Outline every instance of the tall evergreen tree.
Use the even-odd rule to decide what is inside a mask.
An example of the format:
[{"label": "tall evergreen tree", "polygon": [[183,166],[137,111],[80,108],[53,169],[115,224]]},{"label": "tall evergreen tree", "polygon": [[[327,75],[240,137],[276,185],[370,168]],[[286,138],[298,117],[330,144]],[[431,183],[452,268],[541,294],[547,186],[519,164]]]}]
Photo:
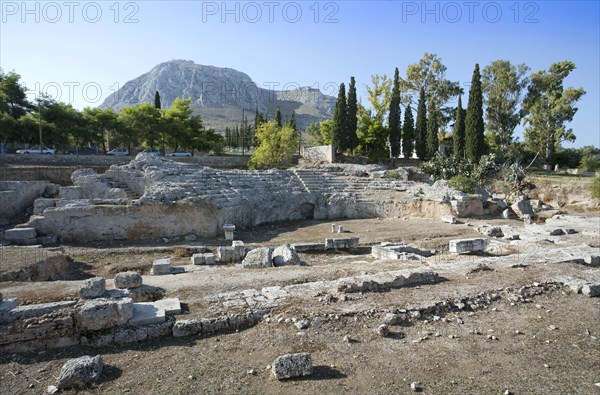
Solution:
[{"label": "tall evergreen tree", "polygon": [[282,127],[282,117],[281,112],[279,106],[278,106],[276,110],[275,117],[275,121],[278,127]]},{"label": "tall evergreen tree", "polygon": [[390,135],[389,137],[392,157],[398,157],[400,154],[400,116],[401,116],[400,109],[400,91],[399,72],[397,66],[395,69],[393,83],[388,119]]},{"label": "tall evergreen tree", "polygon": [[427,127],[427,157],[431,159],[435,156],[436,152],[438,152],[439,144],[438,134],[439,124],[438,113],[435,109],[435,107],[430,100],[428,108]]},{"label": "tall evergreen tree", "polygon": [[414,147],[414,140],[415,136],[414,125],[414,121],[410,104],[409,104],[405,111],[404,116],[404,120],[402,128],[402,152],[405,158],[411,158],[413,153]]},{"label": "tall evergreen tree", "polygon": [[473,74],[469,94],[468,104],[465,122],[465,154],[466,158],[473,162],[477,161],[483,155],[485,148],[484,131],[485,127],[483,119],[483,98],[479,65],[476,64]]},{"label": "tall evergreen tree", "polygon": [[295,111],[292,111],[292,113],[289,122],[289,126],[295,131],[297,131],[297,128],[295,115]]},{"label": "tall evergreen tree", "polygon": [[347,124],[348,126],[347,117],[347,103],[345,89],[345,84],[341,82],[339,89],[338,95],[332,121],[333,121],[333,131],[332,144],[334,145],[336,152],[343,152],[347,147]]},{"label": "tall evergreen tree", "polygon": [[347,130],[347,148],[354,152],[358,144],[357,127],[358,118],[357,114],[358,110],[358,106],[356,90],[355,83],[355,78],[352,76],[350,80],[347,99],[347,119],[348,123]]},{"label": "tall evergreen tree", "polygon": [[154,107],[158,109],[161,109],[161,103],[160,96],[158,91],[155,92],[154,101]]},{"label": "tall evergreen tree", "polygon": [[423,160],[426,159],[427,149],[426,143],[427,137],[427,118],[425,91],[422,87],[420,93],[418,105],[415,132],[415,148],[418,158]]},{"label": "tall evergreen tree", "polygon": [[462,107],[461,97],[459,94],[458,102],[458,106],[456,111],[454,127],[453,132],[453,146],[454,156],[458,158],[464,158],[465,154],[465,111]]}]

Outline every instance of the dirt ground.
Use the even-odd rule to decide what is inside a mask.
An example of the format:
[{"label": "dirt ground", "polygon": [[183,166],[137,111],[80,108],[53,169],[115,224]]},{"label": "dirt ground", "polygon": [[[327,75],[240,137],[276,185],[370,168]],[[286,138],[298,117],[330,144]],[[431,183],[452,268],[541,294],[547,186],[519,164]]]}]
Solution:
[{"label": "dirt ground", "polygon": [[[204,296],[220,292],[308,282],[406,268],[427,267],[442,274],[446,281],[433,285],[392,290],[388,292],[351,294],[346,300],[331,301],[316,297],[290,300],[276,308],[253,328],[226,334],[175,339],[103,349],[76,348],[52,350],[32,354],[0,356],[0,380],[5,394],[41,394],[54,383],[65,360],[79,356],[102,354],[106,365],[100,383],[63,392],[89,394],[195,394],[199,393],[250,394],[411,394],[410,383],[419,381],[422,394],[504,394],[507,389],[514,394],[600,394],[600,330],[600,299],[573,293],[565,287],[554,288],[527,301],[512,304],[503,298],[480,310],[449,313],[436,322],[425,316],[403,326],[391,326],[391,335],[382,338],[375,332],[386,313],[433,301],[474,295],[510,287],[517,288],[535,282],[550,281],[560,274],[577,276],[584,268],[574,263],[537,263],[521,268],[489,263],[490,270],[475,272],[469,271],[487,257],[462,258],[446,254],[449,239],[482,236],[473,229],[481,223],[521,225],[519,221],[469,220],[473,226],[445,224],[436,219],[399,218],[335,221],[351,232],[343,236],[360,237],[362,247],[386,241],[401,242],[438,251],[438,255],[423,261],[375,261],[364,247],[352,253],[300,254],[310,266],[252,270],[234,266],[194,267],[195,271],[175,276],[144,276],[144,283],[165,288],[167,297],[178,297],[189,309],[180,319],[201,316],[205,307]],[[101,245],[63,247],[80,270],[74,278],[49,282],[0,282],[4,298],[18,297],[26,303],[76,298],[81,278],[98,275],[109,277],[124,269],[148,270],[153,259],[171,256],[175,265],[189,265],[189,259],[179,245]],[[307,221],[296,223],[264,226],[235,234],[249,246],[319,241],[331,236],[331,222]],[[314,374],[306,378],[276,381],[267,367],[280,355],[295,352],[312,352]],[[31,265],[44,251],[4,248],[0,273]],[[562,239],[571,244],[584,243],[598,247],[598,240],[570,234]],[[301,332],[291,323],[280,322],[286,319],[308,318],[312,325]],[[506,261],[525,262],[525,257],[504,252]],[[225,243],[221,240],[202,240],[191,244],[212,246]],[[547,247],[561,249],[560,244]]]}]

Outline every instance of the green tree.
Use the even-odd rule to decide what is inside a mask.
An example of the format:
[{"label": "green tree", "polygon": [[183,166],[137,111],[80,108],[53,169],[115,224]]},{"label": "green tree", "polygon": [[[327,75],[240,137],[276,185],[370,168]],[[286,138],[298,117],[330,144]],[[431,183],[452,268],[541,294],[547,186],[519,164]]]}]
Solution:
[{"label": "green tree", "polygon": [[373,86],[366,86],[367,94],[367,98],[374,112],[373,117],[377,119],[382,126],[385,121],[385,117],[390,107],[391,98],[392,80],[388,78],[386,74],[381,75],[372,75],[371,80]]},{"label": "green tree", "polygon": [[[187,148],[192,148],[193,144],[194,135],[190,121],[192,118],[191,99],[182,99],[178,97],[173,101],[171,107],[163,111],[162,134],[163,138],[170,147],[177,151],[180,147]],[[195,121],[200,124],[195,126],[198,131],[203,129],[201,117],[197,117]]]},{"label": "green tree", "polygon": [[292,113],[289,121],[289,125],[293,130],[297,131],[297,128],[295,115],[295,111],[292,111]]},{"label": "green tree", "polygon": [[38,117],[37,110],[41,111],[41,119],[49,124],[53,124],[53,127],[42,127],[43,133],[43,144],[56,147],[58,149],[64,149],[70,144],[83,145],[91,141],[90,135],[83,118],[81,112],[73,108],[72,105],[59,102],[48,96],[43,96],[37,99],[38,103],[35,112],[31,114],[37,119]]},{"label": "green tree", "polygon": [[415,147],[416,153],[418,158],[422,160],[426,159],[427,153],[427,148],[426,144],[427,138],[427,111],[426,104],[425,89],[421,87],[419,98],[415,131]]},{"label": "green tree", "polygon": [[476,64],[473,74],[469,94],[468,104],[465,122],[465,154],[466,158],[473,162],[478,161],[485,151],[483,109],[483,99],[481,83],[481,77],[478,63]]},{"label": "green tree", "polygon": [[576,137],[571,129],[566,128],[565,123],[571,121],[577,111],[576,102],[587,92],[582,88],[563,87],[564,80],[575,68],[575,63],[568,61],[562,61],[551,65],[548,71],[542,69],[532,74],[527,96],[524,101],[523,106],[526,112],[525,121],[525,142],[533,151],[543,155],[548,161],[562,141],[574,141]]},{"label": "green tree", "polygon": [[415,104],[413,100],[424,88],[426,96],[434,106],[440,122],[440,127],[444,128],[451,118],[453,109],[447,105],[450,100],[462,92],[458,82],[452,82],[446,78],[446,73],[447,67],[442,63],[442,59],[433,53],[425,53],[417,63],[409,65],[406,72],[406,78],[400,81],[400,90],[403,97],[402,102],[406,104],[410,103]]},{"label": "green tree", "polygon": [[342,152],[348,147],[347,140],[347,128],[348,124],[347,119],[347,103],[344,83],[340,83],[339,90],[335,108],[332,120],[333,124],[332,144],[334,145],[336,152]]},{"label": "green tree", "polygon": [[456,110],[455,121],[453,131],[453,148],[454,156],[458,158],[464,158],[465,154],[465,111],[462,107],[461,95],[459,95],[458,101],[458,105]]},{"label": "green tree", "polygon": [[288,124],[281,127],[277,125],[276,121],[261,124],[256,132],[256,134],[259,144],[252,156],[249,163],[249,168],[254,169],[279,168],[287,168],[293,164],[293,157],[297,150],[299,142],[297,133]]},{"label": "green tree", "polygon": [[439,127],[438,118],[438,114],[435,110],[435,107],[430,99],[428,108],[427,125],[427,137],[426,141],[427,157],[431,158],[438,152],[439,144],[438,133]]},{"label": "green tree", "polygon": [[333,127],[333,120],[325,120],[319,123],[313,123],[307,127],[306,131],[309,136],[309,143],[313,145],[319,146],[324,145],[329,145],[332,143]]},{"label": "green tree", "polygon": [[512,65],[509,61],[503,60],[496,60],[484,68],[482,74],[482,87],[484,95],[484,103],[486,107],[486,129],[493,134],[495,143],[501,150],[506,150],[513,141],[513,132],[522,120],[522,113],[520,109],[522,94],[529,82],[529,80],[526,75],[529,69],[524,63],[517,66]]},{"label": "green tree", "polygon": [[414,147],[415,132],[414,125],[414,121],[412,111],[410,104],[406,108],[404,115],[404,119],[402,127],[402,151],[405,159],[412,158]]},{"label": "green tree", "polygon": [[358,123],[358,132],[359,144],[358,149],[372,161],[377,161],[384,160],[389,158],[389,151],[386,142],[389,137],[389,130],[385,128],[381,121],[373,114],[371,110],[367,110],[363,106],[359,104],[358,111],[359,118]]},{"label": "green tree", "polygon": [[398,157],[400,154],[400,144],[401,132],[400,118],[401,114],[400,109],[400,90],[399,73],[398,68],[395,68],[392,92],[390,102],[388,123],[390,136],[389,138],[392,157]]},{"label": "green tree", "polygon": [[97,108],[90,108],[88,107],[83,110],[82,115],[86,125],[90,132],[91,133],[92,141],[97,142],[102,144],[102,150],[105,154],[107,151],[107,143],[108,137],[116,132],[118,128],[117,121],[118,117],[112,108],[107,108],[103,109]]},{"label": "green tree", "polygon": [[279,105],[276,110],[275,117],[275,121],[277,125],[277,126],[281,127],[282,125],[282,116]]},{"label": "green tree", "polygon": [[349,86],[348,90],[347,103],[347,124],[348,122],[347,131],[347,145],[350,150],[354,151],[358,145],[357,126],[358,119],[357,118],[357,114],[358,106],[356,89],[355,82],[355,78],[351,77]]},{"label": "green tree", "polygon": [[19,82],[21,76],[13,71],[6,74],[0,68],[0,113],[6,113],[17,120],[22,116],[26,115],[32,108],[32,106],[27,99],[26,93],[27,88]]},{"label": "green tree", "polygon": [[161,103],[161,101],[160,96],[158,91],[155,92],[154,101],[154,106],[155,108],[160,110],[162,108]]}]

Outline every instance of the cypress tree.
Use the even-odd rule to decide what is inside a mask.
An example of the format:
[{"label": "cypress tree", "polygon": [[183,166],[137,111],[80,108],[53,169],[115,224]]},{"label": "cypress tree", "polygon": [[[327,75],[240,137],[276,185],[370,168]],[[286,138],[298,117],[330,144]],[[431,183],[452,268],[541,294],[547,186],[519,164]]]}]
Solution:
[{"label": "cypress tree", "polygon": [[161,103],[160,96],[158,91],[155,92],[154,100],[154,104],[155,108],[160,109],[161,109]]},{"label": "cypress tree", "polygon": [[402,128],[402,151],[405,159],[411,158],[413,153],[414,147],[414,122],[411,108],[409,104],[404,114],[404,120]]},{"label": "cypress tree", "polygon": [[453,146],[454,156],[458,158],[464,158],[465,154],[465,115],[462,106],[461,96],[459,96],[455,122],[453,130]]},{"label": "cypress tree", "polygon": [[349,150],[354,151],[358,145],[357,128],[357,108],[358,110],[357,97],[355,83],[355,78],[351,76],[349,87],[347,99],[347,119],[348,123],[347,130],[347,147]]},{"label": "cypress tree", "polygon": [[415,132],[415,147],[418,158],[423,160],[426,159],[427,149],[426,145],[427,127],[426,108],[425,97],[425,93],[424,88],[421,88],[420,93],[418,105]]},{"label": "cypress tree", "polygon": [[278,106],[276,110],[275,117],[275,121],[278,127],[282,127],[282,119],[281,112],[279,106]]},{"label": "cypress tree", "polygon": [[332,121],[333,122],[332,143],[334,145],[336,152],[342,152],[347,146],[347,106],[345,87],[344,83],[341,83],[339,89],[338,95]]},{"label": "cypress tree", "polygon": [[468,104],[465,122],[465,154],[466,158],[473,162],[478,161],[482,155],[485,149],[483,111],[483,101],[480,70],[477,63],[473,73],[469,94]]},{"label": "cypress tree", "polygon": [[398,68],[395,68],[391,98],[390,103],[388,122],[389,122],[389,129],[390,133],[389,138],[392,157],[398,157],[400,154],[400,115],[401,117],[400,108],[400,97],[399,74]]},{"label": "cypress tree", "polygon": [[427,149],[427,156],[430,160],[438,152],[439,144],[438,134],[439,124],[437,112],[435,111],[435,107],[430,100],[428,111],[427,124],[427,139],[426,143]]},{"label": "cypress tree", "polygon": [[295,115],[295,111],[292,111],[292,113],[289,121],[289,125],[294,131],[298,131],[297,130]]}]

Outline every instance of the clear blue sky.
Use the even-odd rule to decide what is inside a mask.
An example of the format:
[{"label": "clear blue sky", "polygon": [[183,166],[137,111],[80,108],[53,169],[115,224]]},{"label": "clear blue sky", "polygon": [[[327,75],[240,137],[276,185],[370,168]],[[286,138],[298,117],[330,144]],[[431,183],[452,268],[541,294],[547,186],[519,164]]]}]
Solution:
[{"label": "clear blue sky", "polygon": [[333,2],[293,1],[224,2],[220,1],[83,1],[29,2],[1,0],[0,65],[6,72],[16,70],[32,93],[40,89],[78,108],[98,105],[116,89],[159,63],[174,59],[189,59],[197,63],[232,68],[245,72],[260,86],[314,86],[331,95],[337,94],[337,85],[355,75],[359,89],[359,96],[365,97],[364,85],[370,82],[371,74],[392,74],[395,66],[403,74],[409,64],[417,62],[425,52],[437,53],[448,68],[447,77],[464,85],[467,92],[475,62],[482,67],[497,59],[508,59],[514,64],[525,63],[534,71],[547,68],[554,62],[571,59],[578,67],[566,81],[566,86],[583,87],[588,92],[578,104],[579,111],[571,125],[577,137],[576,144],[567,146],[600,145],[600,7],[598,1],[466,1],[444,2],[400,1],[337,1]]}]

